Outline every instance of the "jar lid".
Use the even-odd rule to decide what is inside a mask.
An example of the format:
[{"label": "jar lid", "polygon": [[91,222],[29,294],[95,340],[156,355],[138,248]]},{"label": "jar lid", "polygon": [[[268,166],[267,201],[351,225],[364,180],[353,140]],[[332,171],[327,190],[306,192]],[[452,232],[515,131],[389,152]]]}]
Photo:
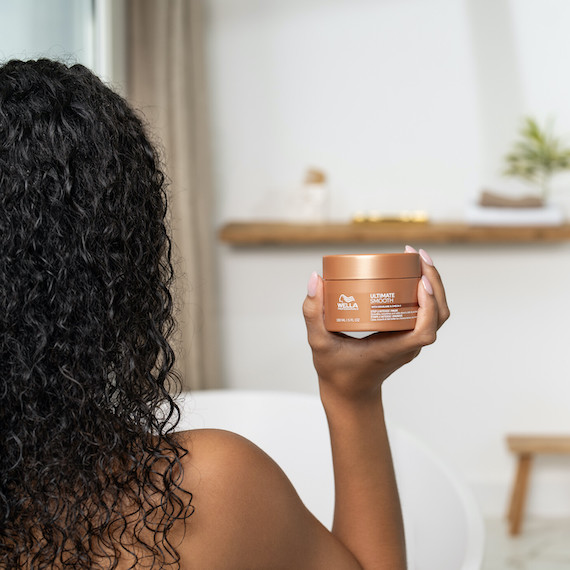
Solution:
[{"label": "jar lid", "polygon": [[364,279],[382,279],[417,278],[421,277],[421,267],[419,253],[392,253],[390,254],[364,254],[323,256],[323,278],[331,280]]}]

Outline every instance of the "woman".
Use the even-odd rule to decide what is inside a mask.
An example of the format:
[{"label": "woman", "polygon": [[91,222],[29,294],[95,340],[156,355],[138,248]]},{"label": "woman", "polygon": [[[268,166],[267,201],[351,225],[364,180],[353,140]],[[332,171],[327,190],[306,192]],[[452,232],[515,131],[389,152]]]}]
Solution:
[{"label": "woman", "polygon": [[2,316],[0,334],[0,568],[177,568],[206,570],[221,568],[301,568],[305,569],[406,568],[401,515],[382,409],[382,382],[434,340],[437,330],[449,315],[441,280],[429,257],[422,251],[423,278],[418,290],[420,309],[414,331],[375,335],[361,341],[326,332],[323,321],[323,285],[319,275],[312,274],[303,308],[323,404],[329,421],[336,485],[334,528],[330,533],[306,510],[285,475],[274,462],[250,442],[232,433],[214,430],[172,431],[179,411],[170,393],[175,389],[174,356],[167,339],[172,330],[170,241],[165,226],[166,202],[165,183],[156,154],[136,113],[84,67],[43,60],[26,62],[12,61],[0,66],[0,291]]}]

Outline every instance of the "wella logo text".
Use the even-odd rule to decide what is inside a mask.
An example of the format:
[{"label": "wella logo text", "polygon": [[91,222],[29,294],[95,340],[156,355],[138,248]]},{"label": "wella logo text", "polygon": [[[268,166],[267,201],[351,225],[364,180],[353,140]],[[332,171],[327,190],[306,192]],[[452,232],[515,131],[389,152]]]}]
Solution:
[{"label": "wella logo text", "polygon": [[353,296],[348,296],[344,294],[340,294],[337,306],[338,310],[358,310],[359,308]]}]

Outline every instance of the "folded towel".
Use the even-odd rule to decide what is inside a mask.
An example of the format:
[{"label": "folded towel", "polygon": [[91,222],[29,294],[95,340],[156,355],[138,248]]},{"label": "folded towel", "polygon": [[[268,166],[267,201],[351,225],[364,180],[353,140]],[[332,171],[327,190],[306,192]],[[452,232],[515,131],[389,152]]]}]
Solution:
[{"label": "folded towel", "polygon": [[545,205],[543,201],[539,196],[529,195],[517,197],[512,197],[485,190],[481,192],[478,203],[482,207],[507,208],[541,208]]},{"label": "folded towel", "polygon": [[561,209],[555,206],[545,206],[538,208],[520,207],[516,208],[500,207],[484,207],[474,204],[468,207],[466,213],[466,220],[468,224],[479,226],[556,226],[564,223],[564,215]]}]

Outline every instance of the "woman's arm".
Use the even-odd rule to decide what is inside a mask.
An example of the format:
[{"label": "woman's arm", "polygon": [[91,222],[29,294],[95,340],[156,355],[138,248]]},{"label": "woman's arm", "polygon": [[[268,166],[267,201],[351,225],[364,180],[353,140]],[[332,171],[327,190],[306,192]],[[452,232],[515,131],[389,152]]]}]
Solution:
[{"label": "woman's arm", "polygon": [[381,389],[383,381],[394,371],[417,356],[422,347],[434,341],[437,330],[449,315],[443,287],[437,271],[427,261],[421,261],[425,279],[419,286],[418,294],[420,307],[414,331],[378,334],[359,340],[328,332],[324,327],[322,281],[316,274],[312,276],[303,308],[322,400],[329,423],[335,476],[335,518],[331,534],[304,506],[284,473],[269,457],[250,442],[234,434],[212,430],[198,430],[181,434],[189,451],[184,467],[184,485],[194,496],[195,513],[188,519],[179,546],[182,568],[237,569],[300,568],[304,570],[405,569],[405,550],[401,513],[383,414]]},{"label": "woman's arm", "polygon": [[315,273],[309,283],[309,293],[304,304],[304,313],[315,366],[318,374],[321,397],[329,423],[335,476],[335,512],[333,533],[352,553],[363,568],[406,569],[403,525],[391,455],[384,420],[382,400],[382,382],[394,371],[417,356],[423,346],[434,343],[438,329],[450,316],[441,279],[430,258],[422,251],[422,267],[423,277],[418,289],[419,310],[416,327],[413,331],[375,334],[364,339],[353,339],[330,333],[325,329],[322,312],[323,300],[323,282]]}]

